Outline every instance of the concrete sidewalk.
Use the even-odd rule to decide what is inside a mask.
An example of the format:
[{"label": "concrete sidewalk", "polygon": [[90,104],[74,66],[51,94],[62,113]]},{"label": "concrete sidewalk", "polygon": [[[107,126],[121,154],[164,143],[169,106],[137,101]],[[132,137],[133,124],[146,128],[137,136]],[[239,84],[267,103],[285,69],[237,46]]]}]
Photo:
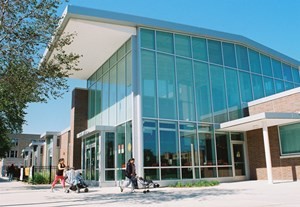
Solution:
[{"label": "concrete sidewalk", "polygon": [[139,190],[134,193],[130,193],[130,189],[126,189],[122,194],[118,187],[101,188],[91,187],[90,192],[78,194],[74,192],[68,194],[63,192],[60,184],[57,185],[54,193],[50,193],[50,185],[33,186],[20,182],[15,181],[11,182],[0,182],[0,206],[6,207],[19,206],[37,206],[41,207],[46,206],[97,206],[131,206],[150,206],[167,207],[192,206],[241,207],[276,206],[293,207],[300,206],[300,182],[279,182],[271,185],[264,181],[248,181],[229,183],[222,183],[218,186],[199,188],[170,188],[170,187],[151,189],[151,192],[146,194]]}]

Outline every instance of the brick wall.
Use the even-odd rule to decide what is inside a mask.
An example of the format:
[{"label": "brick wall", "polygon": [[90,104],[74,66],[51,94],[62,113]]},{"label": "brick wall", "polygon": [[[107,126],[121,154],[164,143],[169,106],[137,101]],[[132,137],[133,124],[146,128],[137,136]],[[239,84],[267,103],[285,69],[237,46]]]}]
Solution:
[{"label": "brick wall", "polygon": [[88,111],[88,91],[85,89],[79,89],[77,88],[73,90],[72,95],[72,99],[71,120],[70,142],[70,162],[76,170],[81,168],[81,139],[77,139],[77,134],[87,129]]},{"label": "brick wall", "polygon": [[[300,180],[300,158],[280,158],[280,147],[278,134],[278,130],[277,125],[273,127],[269,127],[268,131],[269,133],[272,168],[273,178],[275,180]],[[259,180],[267,180],[267,175],[265,157],[264,145],[263,140],[262,129],[256,129],[258,130],[247,131],[247,141],[249,157],[250,175],[250,179]]]},{"label": "brick wall", "polygon": [[249,107],[249,111],[250,115],[252,115],[264,112],[299,112],[300,110],[300,93],[296,93],[294,94],[282,97],[269,101],[264,102],[256,105],[250,106]]}]

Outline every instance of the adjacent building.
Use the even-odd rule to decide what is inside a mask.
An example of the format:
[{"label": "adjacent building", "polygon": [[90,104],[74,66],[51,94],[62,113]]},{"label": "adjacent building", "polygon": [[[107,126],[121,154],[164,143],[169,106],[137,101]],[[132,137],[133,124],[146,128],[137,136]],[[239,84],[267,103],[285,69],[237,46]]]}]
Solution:
[{"label": "adjacent building", "polygon": [[[61,32],[77,33],[73,43],[67,50],[83,55],[79,65],[83,70],[74,72],[72,77],[87,80],[88,95],[87,126],[82,125],[81,131],[75,131],[71,137],[77,137],[76,142],[81,142],[81,165],[85,179],[102,186],[115,186],[124,177],[124,167],[130,157],[135,157],[138,175],[157,181],[163,184],[179,181],[187,181],[210,178],[229,181],[253,179],[267,179],[271,182],[275,179],[299,179],[300,146],[298,104],[291,110],[291,105],[297,101],[290,93],[299,93],[300,80],[299,73],[300,62],[263,45],[242,36],[200,28],[130,15],[73,6],[69,6],[66,10],[60,26]],[[45,58],[50,59],[56,52],[47,51]]]}]

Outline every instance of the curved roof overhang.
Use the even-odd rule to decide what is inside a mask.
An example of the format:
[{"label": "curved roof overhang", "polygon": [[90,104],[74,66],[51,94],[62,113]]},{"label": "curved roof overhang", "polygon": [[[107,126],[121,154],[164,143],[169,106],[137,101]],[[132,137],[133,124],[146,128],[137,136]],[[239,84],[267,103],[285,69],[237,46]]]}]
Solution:
[{"label": "curved roof overhang", "polygon": [[269,112],[265,112],[263,113],[257,114],[242,118],[227,122],[221,123],[217,131],[239,132],[244,132],[257,129],[263,128],[264,124],[268,127],[279,125],[283,125],[295,123],[300,122],[300,114],[298,113],[287,113]]},{"label": "curved roof overhang", "polygon": [[[136,35],[137,29],[139,27],[154,28],[160,30],[164,30],[187,34],[196,36],[228,41],[241,44],[258,50],[280,59],[284,62],[291,64],[298,68],[300,66],[300,62],[252,40],[239,35],[222,32],[186,25],[169,22],[125,14],[75,6],[68,6],[65,11],[60,25],[59,30],[63,32],[70,33],[76,32],[77,34],[72,44],[67,47],[67,52],[72,52],[83,55],[78,66],[84,70],[75,72],[71,77],[81,79],[88,79],[96,70],[100,66],[124,43],[133,35]],[[44,59],[47,60],[52,57],[55,52],[46,50],[45,52]],[[53,41],[57,41],[59,37],[55,36]]]}]

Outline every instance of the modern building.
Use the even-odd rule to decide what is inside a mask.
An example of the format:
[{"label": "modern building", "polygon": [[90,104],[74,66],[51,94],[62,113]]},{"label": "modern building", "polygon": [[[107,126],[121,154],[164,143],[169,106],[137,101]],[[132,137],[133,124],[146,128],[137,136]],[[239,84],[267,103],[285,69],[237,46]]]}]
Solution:
[{"label": "modern building", "polygon": [[[135,157],[138,175],[159,181],[162,185],[177,181],[187,181],[210,178],[229,181],[252,179],[287,179],[292,177],[279,175],[284,169],[293,173],[293,178],[299,179],[299,166],[300,139],[296,132],[300,129],[296,122],[300,122],[298,110],[286,111],[273,97],[280,97],[287,101],[284,106],[289,106],[295,99],[282,98],[300,86],[299,68],[300,62],[274,50],[242,36],[185,25],[129,15],[74,6],[69,6],[66,10],[59,29],[66,33],[77,32],[74,41],[66,50],[83,55],[80,62],[81,71],[76,71],[72,77],[87,80],[88,96],[88,122],[86,128],[76,135],[82,143],[81,163],[85,179],[103,186],[117,185],[124,176],[124,167],[130,157]],[[56,52],[46,51],[45,60],[50,59]],[[275,111],[269,104],[270,99],[279,108]],[[254,110],[256,104],[260,106],[258,110]],[[276,144],[276,150],[271,147]]]}]

